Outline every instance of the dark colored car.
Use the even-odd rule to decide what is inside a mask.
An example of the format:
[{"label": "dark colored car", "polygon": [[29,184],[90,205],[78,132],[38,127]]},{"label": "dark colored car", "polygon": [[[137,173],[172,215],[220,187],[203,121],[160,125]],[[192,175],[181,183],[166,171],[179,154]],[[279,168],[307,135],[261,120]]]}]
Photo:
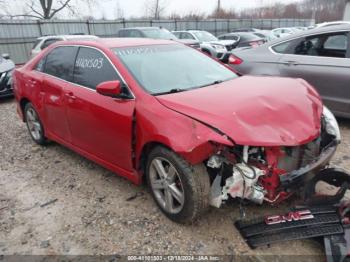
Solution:
[{"label": "dark colored car", "polygon": [[258,75],[281,76],[305,79],[317,89],[329,109],[339,116],[350,118],[350,91],[349,87],[350,79],[350,43],[349,39],[350,25],[341,25],[314,29],[291,35],[282,39],[278,39],[251,50],[247,49],[238,50],[234,50],[230,58],[230,62],[235,69],[241,74]]},{"label": "dark colored car", "polygon": [[256,35],[256,34],[249,32],[239,32],[235,33],[230,33],[224,34],[219,36],[218,39],[223,40],[232,40],[236,41],[236,43],[235,48],[246,47],[256,47],[263,44],[265,41],[265,39]]},{"label": "dark colored car", "polygon": [[13,96],[12,83],[12,73],[15,67],[14,63],[7,54],[3,54],[0,58],[0,98],[10,97]]},{"label": "dark colored car", "polygon": [[185,44],[194,48],[200,48],[199,42],[195,40],[187,39],[180,39],[177,37],[171,32],[164,28],[158,27],[136,27],[134,28],[127,28],[121,29],[119,30],[117,35],[118,37],[139,38],[164,39],[162,40],[173,40]]}]

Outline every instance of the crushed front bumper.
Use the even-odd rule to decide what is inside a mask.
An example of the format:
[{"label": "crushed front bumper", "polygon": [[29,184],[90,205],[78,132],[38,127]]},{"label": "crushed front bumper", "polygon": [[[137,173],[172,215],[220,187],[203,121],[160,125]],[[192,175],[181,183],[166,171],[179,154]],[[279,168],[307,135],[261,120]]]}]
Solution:
[{"label": "crushed front bumper", "polygon": [[334,155],[336,151],[337,147],[340,142],[341,141],[333,140],[324,148],[320,154],[316,159],[307,165],[297,170],[294,170],[290,172],[280,176],[280,182],[282,187],[285,188],[289,188],[294,186],[298,186],[303,183],[307,179],[306,174],[313,173],[314,173],[325,167],[329,162]]}]

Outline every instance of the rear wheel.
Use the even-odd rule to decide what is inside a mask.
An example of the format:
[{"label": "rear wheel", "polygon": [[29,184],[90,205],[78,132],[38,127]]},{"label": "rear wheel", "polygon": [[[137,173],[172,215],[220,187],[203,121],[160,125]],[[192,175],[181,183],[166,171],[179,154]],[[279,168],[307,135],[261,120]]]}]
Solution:
[{"label": "rear wheel", "polygon": [[179,223],[190,223],[196,220],[199,216],[205,212],[209,205],[209,199],[210,185],[209,176],[204,165],[202,164],[194,166],[191,165],[178,155],[167,148],[159,146],[154,149],[149,155],[146,170],[146,178],[153,197],[156,203],[163,213],[170,219]]},{"label": "rear wheel", "polygon": [[45,136],[43,126],[41,122],[38,114],[31,103],[27,103],[25,106],[24,111],[25,118],[27,126],[29,133],[34,141],[38,144],[40,145],[44,145],[47,141],[46,137]]}]

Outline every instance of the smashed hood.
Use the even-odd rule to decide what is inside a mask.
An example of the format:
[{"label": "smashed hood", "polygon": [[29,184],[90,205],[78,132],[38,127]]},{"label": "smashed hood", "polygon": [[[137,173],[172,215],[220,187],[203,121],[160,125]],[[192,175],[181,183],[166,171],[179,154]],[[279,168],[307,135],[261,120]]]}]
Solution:
[{"label": "smashed hood", "polygon": [[244,76],[220,84],[178,93],[156,96],[160,103],[169,108],[219,130],[231,138],[237,144],[255,146],[294,146],[304,144],[313,140],[320,134],[321,118],[323,106],[319,95],[312,87],[303,80],[286,78]]}]

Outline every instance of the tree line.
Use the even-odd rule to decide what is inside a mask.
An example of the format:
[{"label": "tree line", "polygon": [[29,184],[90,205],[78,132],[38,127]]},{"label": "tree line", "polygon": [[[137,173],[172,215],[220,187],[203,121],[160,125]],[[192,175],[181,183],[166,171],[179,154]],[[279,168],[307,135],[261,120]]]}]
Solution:
[{"label": "tree line", "polygon": [[[209,15],[199,10],[190,10],[183,14],[173,13],[169,12],[168,8],[169,0],[145,0],[143,8],[145,14],[140,18],[165,19],[196,19],[215,18],[222,19],[276,19],[283,18],[314,19],[318,22],[337,20],[341,20],[342,18],[346,0],[304,0],[293,3],[286,3],[282,0],[272,5],[250,8],[242,10],[238,10],[233,7],[229,9],[223,8],[220,4],[220,0],[217,0],[217,5]],[[60,18],[63,11],[71,17],[80,18],[91,18],[93,17],[80,14],[78,10],[83,6],[92,12],[103,6],[103,2],[108,0],[12,0],[0,0],[0,17],[5,18],[23,18],[46,19],[53,19]],[[120,19],[124,18],[125,14],[119,3],[120,0],[115,0],[114,15],[116,19]]]}]

